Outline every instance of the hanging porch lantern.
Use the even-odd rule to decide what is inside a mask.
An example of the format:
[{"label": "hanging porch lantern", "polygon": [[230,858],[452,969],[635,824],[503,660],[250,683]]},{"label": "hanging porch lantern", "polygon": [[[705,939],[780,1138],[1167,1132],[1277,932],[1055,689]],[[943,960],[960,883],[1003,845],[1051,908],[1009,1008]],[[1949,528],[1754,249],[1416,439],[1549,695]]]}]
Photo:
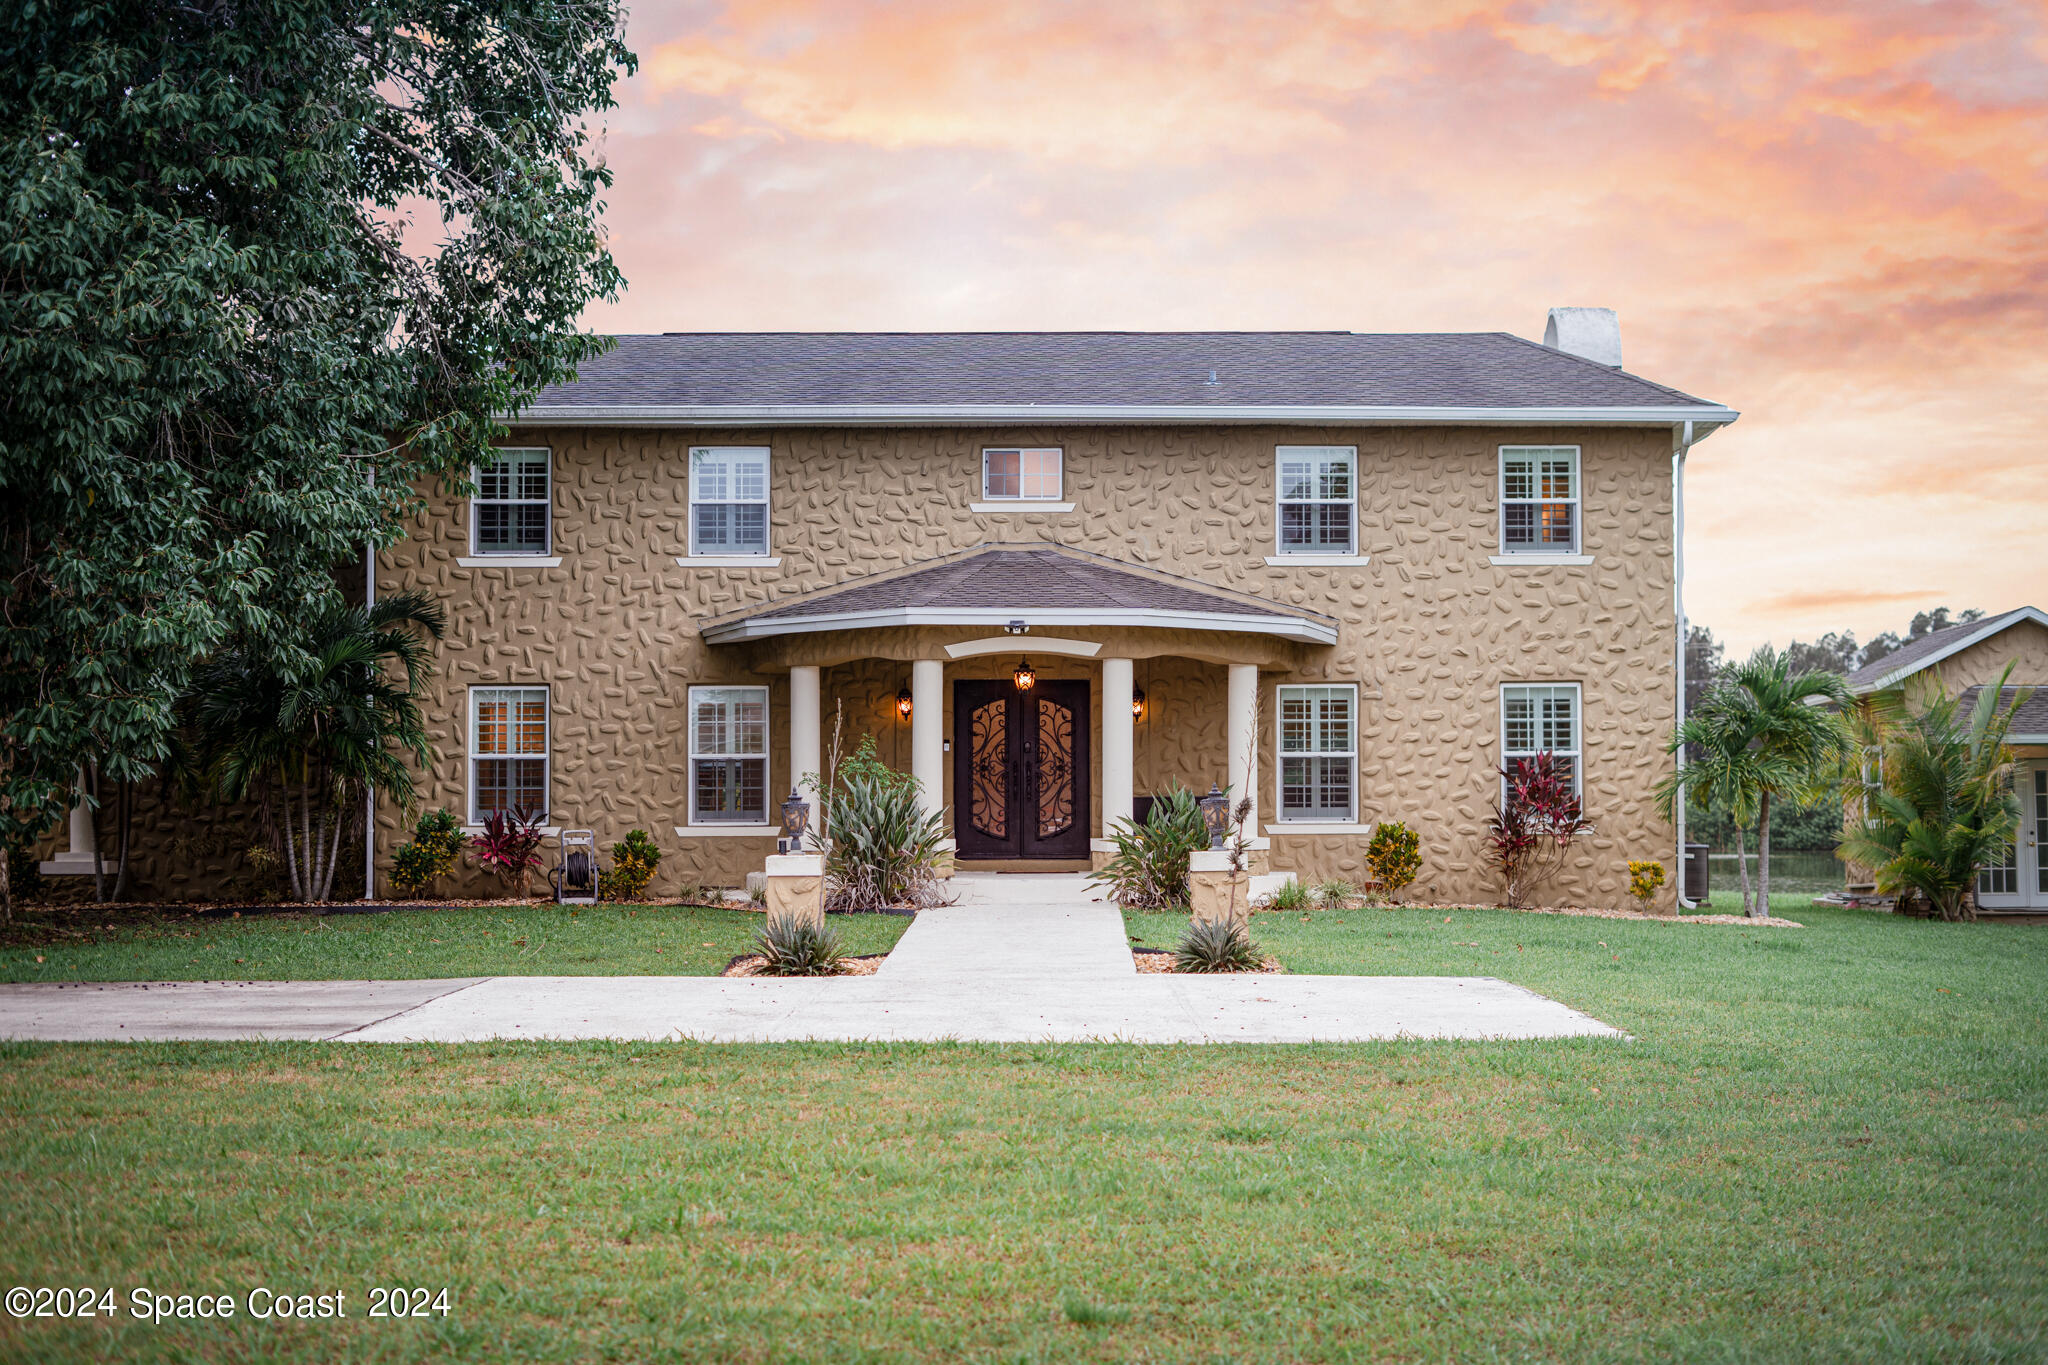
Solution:
[{"label": "hanging porch lantern", "polygon": [[1019,691],[1029,692],[1035,684],[1036,678],[1035,672],[1027,659],[1021,659],[1013,674],[1013,678],[1015,685]]},{"label": "hanging porch lantern", "polygon": [[895,698],[897,712],[902,719],[909,719],[912,715],[914,696],[908,687],[901,688]]},{"label": "hanging porch lantern", "polygon": [[781,820],[782,836],[779,842],[779,851],[783,853],[795,853],[801,851],[802,841],[808,827],[809,805],[793,785],[790,795],[781,805]]},{"label": "hanging porch lantern", "polygon": [[1211,791],[1198,802],[1202,818],[1210,837],[1211,850],[1223,848],[1228,831],[1230,798],[1212,782]]},{"label": "hanging porch lantern", "polygon": [[1146,693],[1141,689],[1134,689],[1132,696],[1132,715],[1135,720],[1143,720],[1146,704]]}]

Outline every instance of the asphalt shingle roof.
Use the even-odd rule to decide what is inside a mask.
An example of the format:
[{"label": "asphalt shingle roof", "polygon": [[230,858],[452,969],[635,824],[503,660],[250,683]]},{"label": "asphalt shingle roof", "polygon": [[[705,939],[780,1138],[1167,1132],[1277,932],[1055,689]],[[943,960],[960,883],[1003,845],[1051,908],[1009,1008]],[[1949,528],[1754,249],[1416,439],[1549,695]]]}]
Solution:
[{"label": "asphalt shingle roof", "polygon": [[1187,333],[1068,332],[1064,333],[680,333],[618,336],[616,348],[581,365],[576,382],[549,387],[534,401],[541,407],[929,405],[933,406],[1408,407],[1717,407],[1654,382],[1504,333],[1201,332]]},{"label": "asphalt shingle roof", "polygon": [[1875,687],[1881,679],[1903,671],[1910,673],[1941,652],[1974,635],[1994,633],[2031,612],[2033,608],[2021,607],[1998,615],[1952,626],[1930,633],[1906,644],[1890,654],[1849,674],[1846,681],[1852,691],[1859,692]]},{"label": "asphalt shingle roof", "polygon": [[[2010,734],[2016,737],[2048,735],[2048,686],[2030,688],[2019,686],[2003,688],[2000,695],[2001,704],[2009,702],[2017,693],[2026,692],[2030,694],[2025,702],[2016,708]],[[1963,691],[1960,700],[1964,716],[1968,715],[1983,690],[1983,686],[1972,686]]]},{"label": "asphalt shingle roof", "polygon": [[1289,616],[1316,619],[1315,614],[1205,590],[1114,564],[1098,557],[1050,548],[993,546],[909,572],[810,593],[786,605],[751,614],[749,620],[766,621],[923,607],[1023,610],[1058,608],[1195,612],[1256,617]]}]

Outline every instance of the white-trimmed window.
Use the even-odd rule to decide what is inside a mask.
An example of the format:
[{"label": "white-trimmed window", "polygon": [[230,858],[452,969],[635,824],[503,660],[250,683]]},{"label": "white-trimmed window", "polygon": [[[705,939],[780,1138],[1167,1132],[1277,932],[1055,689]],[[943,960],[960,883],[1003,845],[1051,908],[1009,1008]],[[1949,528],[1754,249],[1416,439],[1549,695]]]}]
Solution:
[{"label": "white-trimmed window", "polygon": [[551,553],[551,450],[544,448],[500,448],[475,468],[476,495],[471,499],[472,545],[475,555],[547,555]]},{"label": "white-trimmed window", "polygon": [[470,822],[481,823],[495,812],[519,813],[529,820],[545,819],[549,806],[548,687],[471,687]]},{"label": "white-trimmed window", "polygon": [[1356,817],[1357,724],[1357,688],[1353,685],[1283,685],[1278,688],[1280,785],[1279,820],[1352,823]]},{"label": "white-trimmed window", "polygon": [[1578,554],[1580,545],[1580,451],[1578,447],[1504,447],[1500,449],[1501,550],[1503,554]]},{"label": "white-trimmed window", "polygon": [[[1581,691],[1579,683],[1561,684],[1510,684],[1501,686],[1503,767],[1512,772],[1517,764],[1547,752],[1570,773],[1573,790],[1583,796]],[[1507,784],[1503,777],[1504,801]]]},{"label": "white-trimmed window", "polygon": [[989,501],[1015,500],[1058,501],[1062,494],[1062,450],[1058,448],[990,448],[983,451],[982,497]]},{"label": "white-trimmed window", "polygon": [[690,823],[695,824],[767,824],[768,689],[764,687],[694,687],[690,689],[691,796]]},{"label": "white-trimmed window", "polygon": [[1866,827],[1873,827],[1881,823],[1879,798],[1883,795],[1884,785],[1883,751],[1880,745],[1866,745],[1860,751],[1860,790],[1861,816]]},{"label": "white-trimmed window", "polygon": [[765,447],[695,447],[690,451],[690,552],[692,556],[769,555],[769,449]]},{"label": "white-trimmed window", "polygon": [[1356,447],[1282,446],[1277,447],[1277,550],[1279,554],[1354,555],[1356,536]]}]

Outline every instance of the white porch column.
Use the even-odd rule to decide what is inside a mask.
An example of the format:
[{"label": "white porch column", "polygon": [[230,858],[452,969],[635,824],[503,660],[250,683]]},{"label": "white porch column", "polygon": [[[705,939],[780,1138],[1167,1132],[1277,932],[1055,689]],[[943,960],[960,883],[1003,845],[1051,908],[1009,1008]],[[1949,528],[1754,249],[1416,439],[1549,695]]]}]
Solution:
[{"label": "white porch column", "polygon": [[928,812],[938,813],[944,806],[944,663],[937,659],[913,660],[911,670],[912,714],[911,718],[912,774],[919,784],[920,805]]},{"label": "white porch column", "polygon": [[1133,814],[1134,772],[1133,660],[1126,658],[1102,659],[1102,754],[1101,758],[1102,838],[1109,839],[1117,822],[1130,820]]},{"label": "white porch column", "polygon": [[1257,666],[1253,664],[1231,664],[1228,669],[1227,727],[1229,794],[1233,812],[1241,799],[1248,797],[1252,800],[1251,812],[1245,823],[1246,836],[1254,840],[1262,837],[1258,821],[1258,775],[1257,752],[1254,740],[1259,691]]},{"label": "white porch column", "polygon": [[[803,780],[806,773],[822,774],[820,668],[816,666],[793,666],[790,673],[789,745],[791,764],[791,782],[806,798],[810,811],[808,828],[815,831],[821,829],[820,798]],[[770,819],[774,820],[782,795],[771,792]]]}]

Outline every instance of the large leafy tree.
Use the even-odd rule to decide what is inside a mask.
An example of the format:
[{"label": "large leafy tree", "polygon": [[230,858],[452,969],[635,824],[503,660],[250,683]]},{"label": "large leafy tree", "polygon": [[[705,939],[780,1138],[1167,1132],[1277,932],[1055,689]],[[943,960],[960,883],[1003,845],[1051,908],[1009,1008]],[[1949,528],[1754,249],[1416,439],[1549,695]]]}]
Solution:
[{"label": "large leafy tree", "polygon": [[269,656],[286,676],[318,669],[302,628],[333,597],[335,564],[396,537],[423,478],[460,480],[504,413],[571,372],[599,343],[572,328],[582,307],[620,284],[598,228],[607,173],[593,154],[584,115],[611,106],[613,82],[631,67],[616,0],[24,0],[0,14],[0,639],[0,833],[18,841],[58,819],[80,766],[122,782],[150,775],[165,756],[176,700],[198,662],[227,641]]}]

